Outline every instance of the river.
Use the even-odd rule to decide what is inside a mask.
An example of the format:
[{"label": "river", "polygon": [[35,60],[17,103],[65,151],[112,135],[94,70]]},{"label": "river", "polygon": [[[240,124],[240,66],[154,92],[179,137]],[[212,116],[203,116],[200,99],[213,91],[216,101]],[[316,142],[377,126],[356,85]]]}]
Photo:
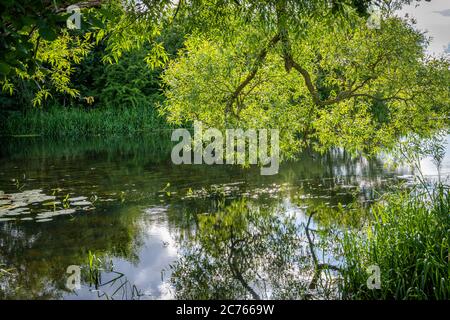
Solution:
[{"label": "river", "polygon": [[[125,299],[140,298],[151,299],[172,298],[176,289],[170,283],[171,265],[179,259],[186,241],[197,228],[192,219],[195,215],[216,212],[220,202],[228,204],[241,198],[249,199],[254,206],[275,207],[282,211],[295,214],[301,222],[310,208],[321,205],[333,207],[340,203],[344,206],[356,202],[365,208],[386,189],[404,182],[412,172],[409,168],[388,166],[380,159],[353,158],[342,150],[335,150],[322,155],[306,152],[295,161],[281,163],[279,174],[272,176],[261,176],[257,167],[244,168],[228,165],[172,165],[170,158],[170,147],[158,143],[159,137],[150,135],[130,138],[98,137],[76,140],[49,140],[38,137],[2,139],[0,158],[0,267],[10,272],[0,276],[0,298],[15,299],[91,299],[106,298]],[[107,262],[111,269],[102,271],[98,287],[82,276],[81,289],[67,290],[67,268],[71,265],[87,267],[89,251]],[[424,174],[435,175],[435,169],[430,160],[423,160]],[[450,175],[450,159],[447,153],[442,166],[442,175]]]}]

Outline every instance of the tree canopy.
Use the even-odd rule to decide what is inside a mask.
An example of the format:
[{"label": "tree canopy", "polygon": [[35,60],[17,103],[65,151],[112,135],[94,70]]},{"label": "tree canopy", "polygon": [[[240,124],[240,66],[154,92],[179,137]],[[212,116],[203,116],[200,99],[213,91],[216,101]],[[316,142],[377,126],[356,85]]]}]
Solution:
[{"label": "tree canopy", "polygon": [[[251,20],[239,15],[232,16],[221,29],[195,32],[186,40],[186,48],[177,59],[171,61],[163,77],[167,98],[163,111],[174,124],[198,119],[213,127],[238,126],[250,128],[279,128],[285,154],[311,144],[322,150],[338,145],[352,151],[376,152],[391,145],[400,137],[412,132],[427,136],[444,125],[444,116],[448,114],[449,89],[449,60],[444,58],[433,59],[426,56],[424,50],[428,40],[407,21],[396,17],[384,8],[381,12],[384,16],[379,28],[372,28],[364,15],[348,7],[339,14],[326,14],[326,8],[321,9],[322,15],[298,14],[294,4],[287,1],[275,1],[270,14],[273,19],[256,16]],[[298,12],[305,12],[303,7]],[[223,35],[225,29],[228,36]]]},{"label": "tree canopy", "polygon": [[[115,64],[129,52],[140,50],[139,56],[151,68],[164,69],[162,78],[165,100],[161,109],[168,121],[179,125],[197,120],[213,127],[280,128],[281,148],[288,157],[309,144],[322,151],[334,145],[353,151],[373,153],[390,146],[400,137],[412,132],[426,137],[445,126],[448,117],[449,85],[449,57],[430,57],[425,54],[428,39],[408,20],[396,17],[395,10],[414,0],[335,0],[329,1],[263,0],[203,0],[89,1],[77,3],[73,1],[28,1],[21,4],[5,0],[1,2],[2,37],[0,59],[0,82],[3,92],[15,95],[25,84],[33,87],[33,106],[42,106],[45,100],[57,95],[65,95],[80,100],[85,94],[73,85],[79,66],[87,56],[100,52],[100,63]],[[68,29],[64,24],[69,15],[65,8],[74,3],[80,7],[82,14],[81,29]],[[184,43],[178,53],[169,53],[171,31],[178,32]],[[375,28],[367,23],[373,7],[382,18],[379,26]]]}]

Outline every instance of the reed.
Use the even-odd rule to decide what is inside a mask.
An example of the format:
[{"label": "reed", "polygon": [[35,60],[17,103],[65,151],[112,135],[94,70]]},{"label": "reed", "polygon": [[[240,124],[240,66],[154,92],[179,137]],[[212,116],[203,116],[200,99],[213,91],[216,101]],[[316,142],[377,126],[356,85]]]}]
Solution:
[{"label": "reed", "polygon": [[[416,190],[399,194],[389,194],[379,204],[372,208],[373,217],[368,224],[366,229],[360,232],[348,231],[343,238],[343,249],[345,260],[343,271],[342,294],[345,299],[450,299],[450,291],[449,242],[450,232],[450,196],[448,187],[438,184],[429,192],[420,193]],[[378,265],[381,272],[381,289],[368,289],[367,282],[369,275],[366,271],[369,265]]]},{"label": "reed", "polygon": [[109,108],[102,108],[86,110],[78,107],[52,107],[47,110],[35,109],[24,111],[13,112],[2,115],[2,125],[0,128],[0,134],[6,136],[38,135],[52,137],[76,137],[94,135],[130,135],[139,132],[151,132],[165,130],[169,128],[164,119],[159,116],[156,109],[152,106],[146,105],[119,109]]}]

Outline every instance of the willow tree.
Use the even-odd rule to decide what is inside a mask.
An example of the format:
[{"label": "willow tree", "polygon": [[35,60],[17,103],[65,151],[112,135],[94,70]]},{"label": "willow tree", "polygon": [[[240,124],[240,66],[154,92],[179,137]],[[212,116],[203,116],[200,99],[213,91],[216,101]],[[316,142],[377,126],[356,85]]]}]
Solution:
[{"label": "willow tree", "polygon": [[[41,105],[44,100],[55,94],[69,95],[73,98],[81,98],[81,93],[74,88],[72,82],[75,69],[89,53],[94,50],[103,52],[102,62],[115,63],[127,52],[138,49],[150,48],[145,60],[151,68],[163,66],[167,60],[165,45],[161,41],[160,37],[162,29],[170,29],[174,24],[189,29],[204,29],[214,25],[217,31],[231,14],[251,19],[253,14],[270,17],[273,1],[244,1],[164,0],[50,0],[40,1],[24,0],[19,3],[7,0],[0,0],[0,84],[3,92],[24,94],[24,88],[33,87],[33,105]],[[369,0],[332,0],[331,5],[333,11],[340,12],[344,4],[349,3],[361,12],[365,12]],[[312,0],[307,2],[291,1],[298,12],[319,12],[321,7],[316,4],[324,1]],[[79,24],[75,30],[67,27],[66,20],[72,18],[75,8],[79,11]]]},{"label": "willow tree", "polygon": [[[162,109],[169,121],[178,124],[199,120],[207,125],[220,128],[232,126],[247,128],[280,128],[281,147],[285,155],[291,155],[297,150],[311,144],[320,151],[335,145],[351,150],[372,153],[394,145],[398,138],[412,132],[424,136],[429,136],[446,125],[449,97],[449,60],[445,58],[428,58],[424,52],[429,40],[408,21],[395,16],[392,9],[403,1],[382,1],[378,13],[383,16],[377,28],[367,23],[366,1],[311,1],[269,0],[261,2],[250,1],[213,1],[218,9],[198,10],[194,18],[188,14],[187,18],[196,21],[186,42],[186,48],[175,61],[171,62],[163,77],[167,100]],[[202,25],[197,20],[203,20],[206,24]]]}]

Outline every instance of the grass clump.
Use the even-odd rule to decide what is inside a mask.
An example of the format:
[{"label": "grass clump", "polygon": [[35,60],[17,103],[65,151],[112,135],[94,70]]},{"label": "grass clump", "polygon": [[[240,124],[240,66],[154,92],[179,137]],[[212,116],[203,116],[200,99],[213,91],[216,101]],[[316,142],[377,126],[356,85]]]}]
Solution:
[{"label": "grass clump", "polygon": [[[342,271],[343,281],[342,293],[344,298],[353,299],[450,299],[450,291],[449,244],[450,230],[450,196],[448,187],[438,185],[431,191],[421,194],[416,191],[389,195],[372,209],[374,217],[367,225],[367,229],[360,232],[350,231],[346,233],[343,239],[343,248],[345,260],[345,266]],[[381,289],[368,289],[367,282],[369,275],[366,270],[371,264],[380,267],[381,277]]]}]

